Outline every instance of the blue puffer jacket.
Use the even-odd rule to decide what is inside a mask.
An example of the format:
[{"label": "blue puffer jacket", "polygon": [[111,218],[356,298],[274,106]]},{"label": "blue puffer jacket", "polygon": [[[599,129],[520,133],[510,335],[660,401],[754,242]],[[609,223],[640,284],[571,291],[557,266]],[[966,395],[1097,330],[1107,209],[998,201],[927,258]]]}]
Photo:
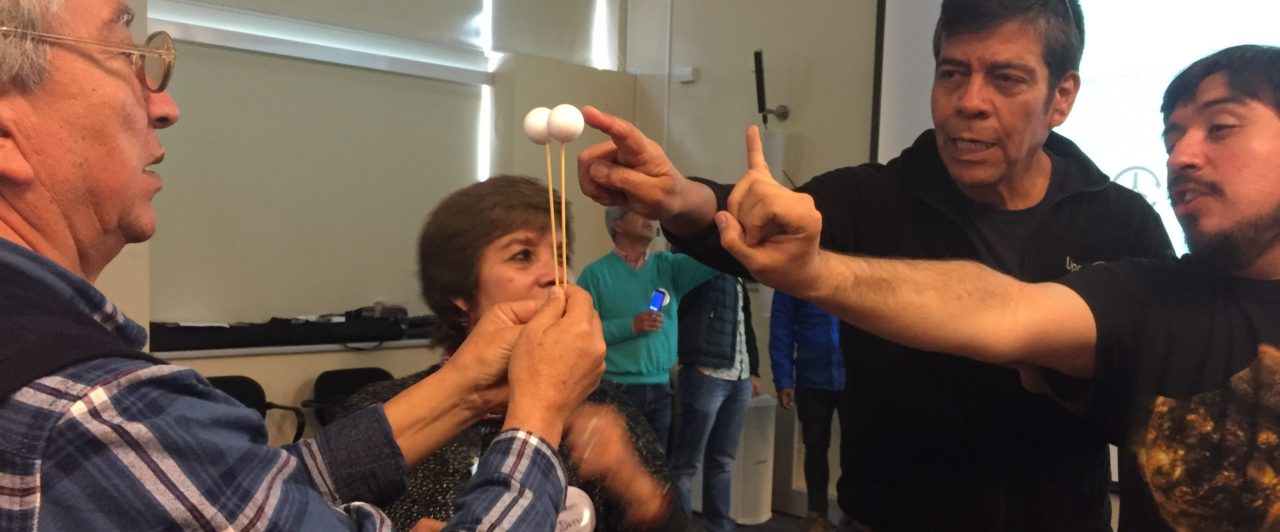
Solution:
[{"label": "blue puffer jacket", "polygon": [[810,302],[798,299],[782,292],[775,292],[771,310],[769,348],[776,389],[799,388],[839,391],[845,387],[845,372],[839,338],[839,320]]},{"label": "blue puffer jacket", "polygon": [[754,330],[751,324],[750,299],[745,285],[741,279],[727,274],[718,274],[685,295],[680,304],[679,313],[679,328],[678,357],[681,364],[720,369],[732,367],[735,357],[737,327],[738,287],[742,286],[742,308],[750,370],[751,376],[758,376],[759,356]]}]

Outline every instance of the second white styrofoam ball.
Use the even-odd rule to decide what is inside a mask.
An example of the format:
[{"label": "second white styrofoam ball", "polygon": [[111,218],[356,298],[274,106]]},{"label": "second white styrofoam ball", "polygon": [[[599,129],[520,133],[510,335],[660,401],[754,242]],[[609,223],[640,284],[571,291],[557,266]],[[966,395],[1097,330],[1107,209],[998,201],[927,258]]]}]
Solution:
[{"label": "second white styrofoam ball", "polygon": [[524,120],[523,126],[526,136],[533,142],[540,145],[544,145],[550,142],[551,138],[551,134],[548,130],[549,120],[552,111],[545,107],[537,107],[528,112]]},{"label": "second white styrofoam ball", "polygon": [[569,104],[561,104],[552,109],[548,118],[547,127],[550,136],[563,143],[571,142],[580,136],[584,128],[584,121],[583,116],[579,109]]}]

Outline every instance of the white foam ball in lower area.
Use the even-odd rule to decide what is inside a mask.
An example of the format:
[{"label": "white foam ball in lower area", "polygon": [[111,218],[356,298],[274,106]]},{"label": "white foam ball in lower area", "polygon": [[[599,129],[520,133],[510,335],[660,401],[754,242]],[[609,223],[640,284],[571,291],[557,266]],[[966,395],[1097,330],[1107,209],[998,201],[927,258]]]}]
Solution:
[{"label": "white foam ball in lower area", "polygon": [[548,130],[549,118],[551,110],[545,107],[538,107],[531,110],[526,116],[523,123],[524,132],[529,139],[533,142],[540,145],[544,145],[550,142],[551,136]]},{"label": "white foam ball in lower area", "polygon": [[552,137],[563,143],[571,142],[580,136],[584,128],[584,121],[582,113],[575,106],[568,104],[561,104],[552,109],[548,121],[547,129]]}]

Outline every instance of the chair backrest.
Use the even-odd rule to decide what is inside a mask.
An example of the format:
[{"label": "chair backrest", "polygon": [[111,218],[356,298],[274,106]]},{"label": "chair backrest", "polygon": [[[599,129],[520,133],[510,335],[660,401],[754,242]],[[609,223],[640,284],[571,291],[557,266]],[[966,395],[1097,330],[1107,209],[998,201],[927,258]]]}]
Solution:
[{"label": "chair backrest", "polygon": [[267,401],[263,387],[255,380],[246,376],[228,376],[208,377],[207,379],[212,385],[238,401],[245,406],[256,411],[265,419],[267,409],[277,409],[291,412],[295,419],[295,432],[292,441],[296,442],[300,440],[305,430],[306,425],[304,412],[299,407],[280,405]]},{"label": "chair backrest", "polygon": [[265,413],[267,409],[267,402],[264,389],[257,381],[249,377],[236,375],[237,376],[228,376],[208,377],[207,380],[214,386],[247,407],[255,410],[265,417]]},{"label": "chair backrest", "polygon": [[350,396],[369,384],[380,381],[393,379],[392,374],[383,368],[373,367],[362,367],[324,371],[317,376],[313,392],[313,400],[306,404],[315,407],[316,420],[323,426],[328,424],[336,418],[336,412]]}]

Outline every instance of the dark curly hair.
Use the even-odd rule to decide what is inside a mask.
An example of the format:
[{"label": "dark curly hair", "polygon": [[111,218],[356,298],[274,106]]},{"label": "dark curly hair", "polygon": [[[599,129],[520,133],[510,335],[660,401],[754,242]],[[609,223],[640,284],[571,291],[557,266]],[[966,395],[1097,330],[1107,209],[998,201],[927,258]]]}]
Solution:
[{"label": "dark curly hair", "polygon": [[[472,303],[477,292],[479,260],[486,247],[503,236],[521,229],[531,229],[543,232],[549,231],[549,213],[546,183],[525,176],[499,175],[456,191],[442,200],[427,218],[419,238],[418,255],[420,288],[425,301],[438,318],[428,333],[428,339],[434,344],[451,351],[460,346],[468,333],[468,314],[454,303],[455,298]],[[567,244],[572,250],[573,235],[572,214],[569,208]]]}]

